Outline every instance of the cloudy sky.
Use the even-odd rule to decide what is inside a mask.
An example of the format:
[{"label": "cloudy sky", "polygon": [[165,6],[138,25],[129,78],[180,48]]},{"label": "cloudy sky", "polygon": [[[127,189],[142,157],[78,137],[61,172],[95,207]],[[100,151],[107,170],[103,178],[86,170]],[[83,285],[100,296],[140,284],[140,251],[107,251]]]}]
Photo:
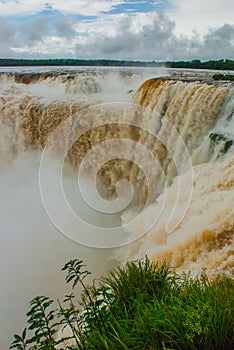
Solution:
[{"label": "cloudy sky", "polygon": [[234,58],[234,0],[117,0],[0,0],[0,57],[50,58],[55,57],[84,58],[103,58],[152,60],[204,59]]}]

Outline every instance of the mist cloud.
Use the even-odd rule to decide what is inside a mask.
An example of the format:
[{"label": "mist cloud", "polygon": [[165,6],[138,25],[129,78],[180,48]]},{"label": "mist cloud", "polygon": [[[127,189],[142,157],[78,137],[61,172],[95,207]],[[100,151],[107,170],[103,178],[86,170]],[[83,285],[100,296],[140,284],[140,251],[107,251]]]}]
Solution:
[{"label": "mist cloud", "polygon": [[[17,157],[5,172],[0,171],[0,220],[1,224],[0,247],[0,274],[1,278],[0,301],[0,338],[1,350],[9,349],[9,345],[13,340],[13,333],[21,333],[25,326],[25,316],[28,309],[28,302],[37,295],[47,295],[54,299],[58,297],[63,300],[64,295],[70,291],[66,286],[60,268],[69,260],[75,258],[83,260],[93,274],[91,278],[100,277],[107,268],[110,251],[85,247],[75,243],[61,234],[50,221],[43,206],[39,189],[39,161],[41,154],[28,152]],[[66,179],[66,184],[73,188],[74,194],[71,200],[75,201],[77,195],[74,190],[77,177],[73,179]],[[50,169],[53,173],[53,165]]]}]

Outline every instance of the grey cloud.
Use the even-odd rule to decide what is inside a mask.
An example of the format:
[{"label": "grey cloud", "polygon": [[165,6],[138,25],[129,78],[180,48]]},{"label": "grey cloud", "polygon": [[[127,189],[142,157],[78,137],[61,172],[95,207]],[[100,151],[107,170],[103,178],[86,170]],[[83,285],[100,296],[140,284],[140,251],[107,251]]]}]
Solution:
[{"label": "grey cloud", "polygon": [[[95,39],[95,42],[88,46],[88,50],[91,51],[91,46],[95,46],[95,51],[96,57],[100,57],[104,55],[107,57],[117,58],[142,59],[166,59],[175,55],[178,50],[178,45],[174,46],[178,40],[173,33],[175,27],[175,23],[162,14],[157,14],[152,25],[145,25],[140,32],[134,33],[130,31],[132,18],[128,18],[121,22],[118,29],[118,35],[113,38],[105,38]],[[80,46],[78,50],[82,51]]]},{"label": "grey cloud", "polygon": [[48,36],[49,28],[49,20],[48,16],[40,16],[40,17],[25,23],[21,25],[21,34],[20,38],[24,43],[28,45],[32,45],[37,42],[43,40],[43,39],[47,34]]},{"label": "grey cloud", "polygon": [[63,19],[58,18],[56,19],[54,24],[56,32],[57,35],[62,37],[69,38],[74,37],[76,33],[76,32],[73,27],[74,24],[70,16],[69,18]]},{"label": "grey cloud", "polygon": [[82,57],[110,58],[127,59],[160,60],[188,60],[198,58],[202,60],[207,59],[234,58],[234,25],[226,24],[219,28],[211,29],[205,37],[201,38],[195,33],[191,38],[185,35],[179,36],[175,34],[175,23],[162,13],[156,15],[152,25],[145,25],[140,32],[134,33],[130,31],[132,18],[127,18],[119,24],[118,31],[118,35],[112,38],[108,37],[96,38],[86,46],[79,45],[75,49],[77,56]]},{"label": "grey cloud", "polygon": [[[39,51],[37,54],[33,53],[31,49],[40,43],[42,48],[44,39],[52,35],[69,39],[75,36],[76,32],[73,28],[75,23],[73,18],[70,17],[65,19],[57,18],[53,22],[49,16],[43,15],[26,21],[22,23],[15,24],[11,21],[0,17],[0,57],[17,57],[17,50],[20,49],[20,57],[43,57],[43,53]],[[45,57],[53,57],[53,54],[51,52],[47,52]],[[61,46],[61,56],[64,56],[63,49]],[[68,52],[72,53],[72,48]],[[53,27],[53,33],[51,30]]]},{"label": "grey cloud", "polygon": [[13,56],[13,52],[11,49],[11,47],[15,45],[17,40],[16,36],[15,35],[15,28],[13,23],[5,19],[0,18],[0,57],[6,57]]},{"label": "grey cloud", "polygon": [[[62,57],[95,58],[130,59],[149,60],[188,60],[197,58],[202,60],[226,58],[234,58],[234,25],[226,24],[218,28],[210,29],[208,33],[201,39],[196,33],[190,38],[185,34],[179,36],[175,34],[175,23],[163,13],[156,13],[153,23],[149,25],[144,25],[141,30],[137,33],[132,32],[131,28],[134,20],[134,16],[126,17],[120,21],[116,30],[118,34],[114,37],[97,34],[93,34],[89,38],[86,44],[78,41],[77,33],[74,28],[77,21],[75,17],[57,17],[53,22],[49,22],[49,16],[42,16],[30,21],[21,24],[17,29],[12,22],[5,20],[0,20],[0,56],[5,57],[13,57],[17,55],[12,48],[24,48],[26,51],[20,53],[20,57],[53,57],[53,50],[48,50],[47,46],[43,47],[43,39],[51,34],[51,26],[53,25],[54,32],[52,34],[67,39],[66,51],[58,39],[56,46],[56,55]],[[39,43],[41,43],[42,51],[32,55],[32,48]],[[48,52],[45,55],[45,48]],[[69,47],[69,39],[71,39]]]},{"label": "grey cloud", "polygon": [[[30,49],[39,42],[43,41],[43,37],[48,36],[48,26],[49,22],[47,16],[42,16],[35,19],[21,24],[20,26],[16,26],[12,21],[0,18],[0,57],[18,57],[17,51],[18,47],[20,50],[20,57],[31,57]],[[37,57],[41,57],[40,52],[38,52]],[[25,48],[25,52],[22,51],[22,48]]]},{"label": "grey cloud", "polygon": [[210,32],[205,36],[204,41],[204,53],[208,58],[207,54],[212,57],[215,58],[233,58],[234,54],[234,25],[226,24],[221,27],[214,30],[210,30]]},{"label": "grey cloud", "polygon": [[14,28],[13,24],[8,21],[5,19],[0,19],[0,42],[3,43],[5,42],[7,44],[10,39],[11,41],[14,36]]}]

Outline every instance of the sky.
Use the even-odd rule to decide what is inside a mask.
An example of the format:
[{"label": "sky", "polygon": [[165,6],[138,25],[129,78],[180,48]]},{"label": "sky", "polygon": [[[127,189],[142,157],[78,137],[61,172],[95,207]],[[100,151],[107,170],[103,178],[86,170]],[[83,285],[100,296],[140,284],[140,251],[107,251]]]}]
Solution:
[{"label": "sky", "polygon": [[116,0],[4,0],[0,0],[0,57],[33,58],[96,58],[164,61],[168,60],[215,59],[234,59],[234,0]]}]

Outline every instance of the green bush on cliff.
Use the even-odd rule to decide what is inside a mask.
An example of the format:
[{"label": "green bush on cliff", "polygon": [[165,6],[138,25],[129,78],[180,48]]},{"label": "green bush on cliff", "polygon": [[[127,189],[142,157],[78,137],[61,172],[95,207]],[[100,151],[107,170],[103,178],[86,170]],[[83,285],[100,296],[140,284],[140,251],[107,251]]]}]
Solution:
[{"label": "green bush on cliff", "polygon": [[214,76],[213,74],[213,79],[216,80],[221,80],[234,81],[234,75],[232,74],[233,75],[229,74],[215,74]]},{"label": "green bush on cliff", "polygon": [[[53,309],[51,300],[46,297],[36,297],[30,304],[31,308],[28,314],[28,329],[33,333],[27,338],[27,329],[24,330],[22,336],[16,335],[11,348],[24,350],[29,349],[48,350],[53,349],[114,350],[130,350],[134,349],[145,350],[175,349],[182,350],[230,350],[234,348],[234,280],[222,276],[211,283],[204,273],[197,279],[185,274],[177,275],[167,264],[153,263],[147,257],[143,260],[128,262],[125,266],[119,267],[102,280],[101,286],[87,286],[83,281],[89,273],[81,260],[71,260],[62,269],[67,272],[66,282],[71,283],[73,291],[79,283],[83,289],[83,296],[79,302],[75,302],[74,294],[66,296],[64,303],[60,303],[58,308]],[[69,326],[74,346],[66,345],[66,339],[56,340],[55,329],[64,325]]]}]

